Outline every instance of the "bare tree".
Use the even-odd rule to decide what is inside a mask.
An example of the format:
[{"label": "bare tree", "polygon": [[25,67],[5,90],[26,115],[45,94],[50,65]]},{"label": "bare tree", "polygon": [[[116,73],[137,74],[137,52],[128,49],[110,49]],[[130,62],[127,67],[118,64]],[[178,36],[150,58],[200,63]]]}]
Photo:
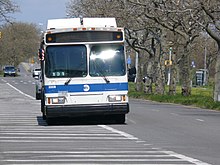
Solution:
[{"label": "bare tree", "polygon": [[[190,51],[191,45],[193,42],[195,38],[199,36],[200,28],[197,26],[196,21],[191,18],[191,15],[193,11],[188,9],[193,5],[194,1],[188,0],[180,1],[182,0],[176,1],[171,0],[161,1],[155,0],[151,1],[147,1],[139,0],[140,1],[132,0],[128,0],[129,2],[138,6],[142,6],[143,7],[145,11],[142,15],[141,17],[146,20],[149,19],[153,21],[157,24],[171,31],[176,35],[180,36],[178,40],[177,41],[179,46],[182,45],[182,49],[183,49],[180,62],[182,66],[181,72],[182,82],[182,94],[186,96],[190,95],[191,91],[191,87],[190,86],[191,82],[190,75]],[[166,42],[174,42],[173,38],[172,40]],[[193,12],[197,13],[197,11]]]},{"label": "bare tree", "polygon": [[216,71],[215,78],[214,100],[216,101],[220,101],[220,20],[220,1],[216,0],[207,0],[209,1],[204,0],[200,0],[197,5],[198,15],[192,15],[192,18],[197,22],[199,26],[203,27],[210,36],[211,37],[215,40],[218,46],[217,58],[216,62],[216,66],[215,71]]},{"label": "bare tree", "polygon": [[107,0],[109,1],[101,0],[90,1],[88,0],[79,0],[75,1],[71,0],[68,5],[67,9],[69,16],[74,17],[82,16],[97,17],[115,17],[120,26],[126,27],[126,33],[127,43],[137,52],[139,52],[139,65],[138,71],[139,71],[137,79],[136,88],[138,91],[142,91],[143,87],[142,81],[145,68],[149,71],[144,75],[148,77],[148,80],[145,87],[145,91],[148,93],[152,93],[152,84],[156,82],[156,92],[162,94],[164,93],[164,85],[162,77],[165,76],[157,76],[159,73],[162,74],[161,67],[160,68],[161,63],[160,60],[162,47],[160,41],[161,29],[156,27],[156,26],[149,23],[150,21],[147,22],[140,17],[144,11],[142,7],[139,7],[127,2],[126,0]]},{"label": "bare tree", "polygon": [[[197,37],[202,35],[202,31],[206,31],[216,42],[218,46],[215,80],[215,86],[214,99],[215,101],[220,100],[220,28],[220,0],[214,0],[163,0],[106,0],[108,1],[100,0],[91,1],[87,0],[70,0],[69,11],[74,16],[113,16],[117,18],[120,24],[128,28],[133,36],[130,39],[132,47],[138,51],[146,51],[149,57],[151,56],[151,50],[147,48],[148,43],[146,42],[139,44],[147,35],[147,33],[143,34],[143,29],[147,29],[150,27],[157,27],[160,29],[164,28],[172,32],[174,37],[167,37],[162,39],[162,49],[168,43],[172,42],[176,50],[178,59],[177,60],[177,64],[179,64],[181,73],[180,74],[182,85],[182,94],[187,97],[191,92],[191,79],[190,72],[192,48],[194,46],[194,42]],[[142,31],[142,35],[134,37],[134,32],[139,33]]]},{"label": "bare tree", "polygon": [[20,23],[11,23],[4,25],[1,29],[2,35],[3,35],[1,40],[0,41],[1,42],[0,47],[0,57],[1,65],[9,64],[17,66],[20,62],[24,61],[35,55],[36,55],[39,44],[39,31],[40,30],[36,29],[36,26],[32,24]]},{"label": "bare tree", "polygon": [[19,10],[18,6],[10,0],[0,0],[0,21],[4,21],[9,22],[10,20],[10,18],[9,14],[13,13]]},{"label": "bare tree", "polygon": [[220,1],[216,0],[180,0],[176,1],[172,0],[159,0],[147,1],[137,0],[139,1],[133,0],[129,0],[129,2],[135,4],[135,5],[144,7],[146,9],[145,16],[149,19],[154,20],[158,24],[182,36],[182,41],[184,49],[182,61],[182,72],[184,95],[189,95],[190,93],[189,82],[190,84],[189,73],[189,61],[190,47],[194,40],[199,34],[200,30],[204,30],[217,42],[218,48],[218,52],[216,66],[215,82],[214,101],[220,101],[220,40],[220,10],[219,5],[220,7]]}]

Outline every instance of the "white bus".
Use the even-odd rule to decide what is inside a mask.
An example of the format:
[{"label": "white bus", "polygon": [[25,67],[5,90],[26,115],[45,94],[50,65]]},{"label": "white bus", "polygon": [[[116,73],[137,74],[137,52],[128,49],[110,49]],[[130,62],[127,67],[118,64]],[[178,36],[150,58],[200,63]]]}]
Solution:
[{"label": "white bus", "polygon": [[42,42],[39,51],[39,58],[41,61],[42,79],[41,100],[41,109],[43,117],[47,122],[48,124],[56,118],[61,117],[78,117],[96,115],[107,116],[119,123],[125,123],[125,115],[129,112],[128,91],[128,83],[127,76],[126,59],[124,43],[124,29],[116,27],[116,22],[114,18],[72,18],[70,19],[60,19],[48,20],[48,25],[47,30],[44,34]]}]

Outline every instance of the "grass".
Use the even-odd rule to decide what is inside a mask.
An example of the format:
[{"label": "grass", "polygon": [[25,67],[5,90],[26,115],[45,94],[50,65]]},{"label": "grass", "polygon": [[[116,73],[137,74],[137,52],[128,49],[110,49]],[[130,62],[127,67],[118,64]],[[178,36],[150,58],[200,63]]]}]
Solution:
[{"label": "grass", "polygon": [[[191,95],[187,97],[181,95],[181,88],[179,85],[176,90],[177,94],[175,95],[170,95],[166,94],[162,95],[148,94],[143,93],[145,92],[136,92],[135,89],[135,84],[133,83],[129,83],[129,97],[134,98],[144,99],[149,100],[160,102],[171,103],[194,106],[207,109],[220,110],[220,102],[215,102],[213,99],[213,88],[208,86],[206,87],[193,87],[191,93]],[[167,94],[169,92],[167,91],[166,91]],[[168,90],[168,86],[167,89]]]}]

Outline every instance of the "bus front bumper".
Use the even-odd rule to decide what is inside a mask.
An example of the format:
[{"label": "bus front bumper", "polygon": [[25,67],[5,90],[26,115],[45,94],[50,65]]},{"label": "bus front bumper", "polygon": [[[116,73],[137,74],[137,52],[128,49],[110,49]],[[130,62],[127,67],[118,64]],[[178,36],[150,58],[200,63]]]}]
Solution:
[{"label": "bus front bumper", "polygon": [[68,105],[60,106],[56,105],[50,106],[46,106],[46,115],[48,118],[63,117],[78,117],[82,116],[101,115],[110,115],[125,114],[129,112],[129,104],[127,103],[112,103],[114,104],[110,104],[84,105]]}]

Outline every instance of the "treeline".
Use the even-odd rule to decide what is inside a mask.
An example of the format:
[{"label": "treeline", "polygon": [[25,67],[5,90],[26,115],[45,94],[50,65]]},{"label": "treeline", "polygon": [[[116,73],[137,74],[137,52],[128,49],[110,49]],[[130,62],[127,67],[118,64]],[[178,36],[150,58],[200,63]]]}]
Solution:
[{"label": "treeline", "polygon": [[[169,87],[169,94],[175,95],[176,91],[176,84],[179,83],[182,87],[182,94],[188,97],[191,93],[191,85],[193,77],[193,70],[204,68],[204,65],[208,71],[208,75],[215,75],[215,85],[214,100],[217,101],[220,93],[220,49],[220,29],[219,24],[220,14],[219,12],[220,0],[180,0],[176,1],[170,0],[95,0],[70,0],[67,6],[67,12],[70,17],[116,17],[118,24],[126,28],[126,37],[128,46],[127,50],[127,54],[134,58],[134,54],[138,54],[139,64],[137,69],[138,73],[136,88],[137,91],[145,91],[146,93],[165,94],[165,86],[167,83],[167,73],[169,70],[171,77]],[[172,60],[172,65],[165,65],[167,60]],[[142,80],[145,75],[148,78],[144,85]]]},{"label": "treeline", "polygon": [[[169,84],[169,94],[174,95],[176,92],[176,84],[179,83],[182,87],[182,94],[188,97],[191,93],[191,84],[193,77],[193,71],[197,69],[206,68],[208,75],[214,75],[215,87],[213,96],[215,101],[219,100],[220,90],[220,29],[219,25],[220,15],[219,8],[220,4],[220,0],[180,0],[176,1],[170,0],[82,0],[70,0],[67,6],[67,14],[71,17],[116,17],[119,26],[125,27],[127,46],[127,54],[131,56],[133,66],[135,54],[138,54],[139,64],[137,69],[138,73],[136,88],[137,91],[144,91],[147,93],[164,94],[166,85],[168,80],[167,72],[169,72],[171,77]],[[35,25],[23,23],[12,22],[8,15],[19,11],[19,7],[10,0],[0,0],[0,19],[2,26],[0,28],[1,33],[0,46],[0,65],[9,64],[17,65],[21,62],[35,55],[38,47],[39,35],[39,31]],[[171,60],[173,65],[165,65],[167,60]],[[147,81],[143,84],[142,78],[147,76]]]},{"label": "treeline", "polygon": [[12,15],[12,13],[19,12],[19,7],[13,2],[9,0],[0,0],[0,19],[1,23],[0,30],[0,66],[8,65],[12,65],[17,66],[20,62],[25,61],[34,56],[36,56],[37,50],[39,45],[39,41],[40,31],[37,27],[36,25],[27,23],[17,22],[12,21],[13,19],[8,14]]},{"label": "treeline", "polygon": [[0,65],[12,65],[17,66],[21,62],[26,61],[30,58],[34,56],[36,56],[37,50],[39,46],[39,34],[37,29],[35,28],[36,26],[32,24],[22,23],[17,23],[13,22],[15,23],[8,23],[1,27],[0,52]]}]

